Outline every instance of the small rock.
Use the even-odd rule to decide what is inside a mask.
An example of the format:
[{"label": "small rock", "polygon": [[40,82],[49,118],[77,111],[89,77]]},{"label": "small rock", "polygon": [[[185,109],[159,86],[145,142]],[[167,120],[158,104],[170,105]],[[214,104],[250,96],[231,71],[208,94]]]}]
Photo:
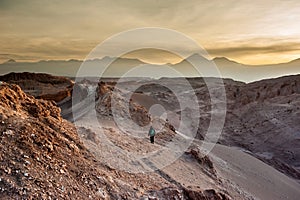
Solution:
[{"label": "small rock", "polygon": [[24,173],[24,176],[27,177],[30,175],[28,173]]},{"label": "small rock", "polygon": [[11,170],[8,166],[8,168],[4,170],[7,174],[11,174]]},{"label": "small rock", "polygon": [[107,196],[106,192],[101,188],[98,188],[97,195],[100,196],[100,197],[105,199]]},{"label": "small rock", "polygon": [[13,135],[13,131],[12,130],[8,130],[2,133],[8,135]]}]

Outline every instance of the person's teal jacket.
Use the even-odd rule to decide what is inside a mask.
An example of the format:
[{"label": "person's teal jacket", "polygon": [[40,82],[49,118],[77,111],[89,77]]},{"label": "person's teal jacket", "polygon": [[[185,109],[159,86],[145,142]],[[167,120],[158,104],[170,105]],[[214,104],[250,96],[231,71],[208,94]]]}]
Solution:
[{"label": "person's teal jacket", "polygon": [[150,127],[149,134],[151,137],[155,136],[155,134],[156,134],[154,129],[152,128],[154,127]]}]

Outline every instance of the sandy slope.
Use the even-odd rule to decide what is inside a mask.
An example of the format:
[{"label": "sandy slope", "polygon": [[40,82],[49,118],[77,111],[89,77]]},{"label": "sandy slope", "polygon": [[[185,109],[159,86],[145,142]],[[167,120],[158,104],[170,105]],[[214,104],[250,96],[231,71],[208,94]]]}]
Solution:
[{"label": "sandy slope", "polygon": [[216,145],[212,152],[212,157],[215,165],[218,170],[221,174],[240,188],[244,191],[248,191],[250,193],[254,196],[260,199],[268,199],[272,200],[279,199],[292,199],[297,200],[300,196],[300,184],[268,165],[248,154],[239,150],[232,148],[220,145]]}]

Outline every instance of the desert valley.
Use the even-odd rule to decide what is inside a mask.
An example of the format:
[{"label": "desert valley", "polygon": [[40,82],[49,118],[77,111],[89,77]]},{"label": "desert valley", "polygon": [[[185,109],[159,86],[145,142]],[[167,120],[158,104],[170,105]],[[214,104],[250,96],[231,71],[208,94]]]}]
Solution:
[{"label": "desert valley", "polygon": [[[83,78],[76,82],[70,78],[34,73],[11,73],[0,77],[1,109],[1,136],[0,191],[2,199],[59,199],[63,198],[94,199],[298,199],[300,195],[299,185],[300,175],[299,121],[300,111],[300,76],[296,75],[247,83],[223,78],[226,94],[226,116],[223,130],[212,150],[207,154],[202,147],[204,143],[210,143],[209,139],[205,139],[213,112],[208,88],[203,78],[187,78],[194,91],[181,90],[182,78],[139,79],[142,83],[130,97],[130,101],[126,101],[126,89],[137,83],[134,79],[122,82],[122,89],[118,87],[117,78],[107,78],[88,80]],[[136,134],[126,131],[115,122],[116,114],[117,109],[118,119],[128,117],[141,127],[147,127],[156,116],[158,129],[155,144],[150,144],[146,129]],[[193,111],[186,112],[180,107],[177,96],[167,88],[162,86],[166,82],[177,87],[184,100],[188,103],[191,92],[196,94],[200,116],[190,115]],[[199,118],[199,124],[185,124],[195,131],[194,139],[177,130],[181,118]],[[161,164],[176,151],[182,150],[177,157],[164,165]],[[164,108],[163,113],[152,110],[159,104]],[[169,144],[180,145],[185,143],[189,144],[178,150]],[[220,84],[211,84],[217,92]],[[209,78],[205,81],[216,82],[216,78]],[[96,103],[90,105],[89,98]],[[119,103],[114,106],[112,99]]]},{"label": "desert valley", "polygon": [[295,0],[209,0],[87,0],[71,0],[67,1],[51,0],[0,0],[0,200],[99,200],[300,200],[300,0]]}]

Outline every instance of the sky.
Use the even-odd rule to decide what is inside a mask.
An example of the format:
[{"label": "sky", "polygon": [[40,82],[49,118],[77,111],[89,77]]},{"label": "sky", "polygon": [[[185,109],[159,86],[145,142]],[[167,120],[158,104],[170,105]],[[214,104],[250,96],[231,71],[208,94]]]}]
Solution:
[{"label": "sky", "polygon": [[[180,32],[193,39],[208,52],[211,57],[225,57],[241,63],[254,65],[280,63],[287,62],[300,57],[300,0],[191,0],[187,1],[179,0],[74,0],[67,1],[55,0],[0,0],[0,63],[10,59],[22,61],[84,59],[94,47],[113,35],[130,29],[148,27],[154,27],[167,28]],[[179,61],[177,57],[163,51],[147,51],[147,56],[143,53],[133,52],[130,56],[135,56],[150,62],[157,63],[169,62],[174,63]]]}]

